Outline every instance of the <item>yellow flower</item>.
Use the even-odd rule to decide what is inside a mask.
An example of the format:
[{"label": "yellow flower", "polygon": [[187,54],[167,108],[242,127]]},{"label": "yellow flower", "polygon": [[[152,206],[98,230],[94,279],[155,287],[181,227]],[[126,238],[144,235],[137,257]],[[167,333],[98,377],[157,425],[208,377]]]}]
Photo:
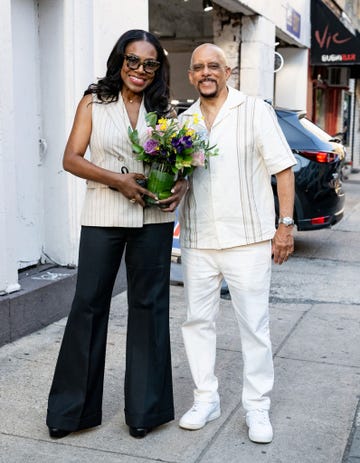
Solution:
[{"label": "yellow flower", "polygon": [[168,120],[165,118],[160,118],[158,122],[160,130],[163,131],[165,131],[167,129],[168,125]]},{"label": "yellow flower", "polygon": [[193,129],[188,128],[185,134],[186,136],[190,136],[191,137],[195,134],[195,130]]},{"label": "yellow flower", "polygon": [[199,116],[196,112],[193,116],[193,121],[195,125],[199,123]]}]

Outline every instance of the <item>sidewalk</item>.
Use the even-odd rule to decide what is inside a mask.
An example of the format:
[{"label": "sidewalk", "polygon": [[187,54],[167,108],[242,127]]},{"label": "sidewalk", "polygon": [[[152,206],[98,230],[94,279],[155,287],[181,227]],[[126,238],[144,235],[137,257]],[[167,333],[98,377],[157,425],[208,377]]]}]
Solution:
[{"label": "sidewalk", "polygon": [[[123,406],[123,389],[126,322],[126,292],[113,297],[109,331],[104,393],[103,423],[99,428],[72,434],[61,440],[50,440],[45,423],[47,396],[66,319],[0,348],[0,463],[111,463],[115,462],[142,463],[159,461],[169,463],[360,463],[360,414],[359,410],[360,374],[360,349],[359,345],[360,307],[359,287],[360,247],[359,225],[360,221],[360,180],[347,186],[354,194],[350,199],[346,218],[332,229],[296,235],[296,253],[285,266],[274,266],[271,293],[271,328],[275,366],[275,386],[272,395],[271,417],[275,432],[273,444],[257,445],[248,440],[241,400],[241,380],[242,362],[238,331],[230,300],[222,300],[218,324],[217,373],[219,378],[222,416],[199,431],[186,431],[178,427],[179,418],[192,404],[192,383],[181,337],[180,327],[185,315],[182,285],[171,285],[171,326],[174,388],[176,420],[157,429],[141,440],[131,438],[124,423]],[[172,281],[181,279],[181,268],[173,264]],[[340,249],[338,242],[345,242]]]},{"label": "sidewalk", "polygon": [[[172,286],[171,319],[176,420],[152,432],[143,441],[130,438],[124,424],[122,386],[124,373],[125,313],[126,294],[122,293],[113,299],[109,336],[104,397],[103,425],[87,432],[75,433],[62,440],[50,440],[44,423],[47,395],[64,325],[64,320],[6,346],[0,349],[1,392],[0,461],[4,463],[37,462],[107,462],[143,463],[152,461],[193,463],[198,462],[256,463],[261,462],[323,463],[341,462],[351,428],[359,390],[360,364],[355,352],[359,343],[358,329],[360,318],[359,309],[348,304],[341,306],[314,306],[310,301],[299,304],[272,303],[272,334],[275,354],[276,382],[272,398],[273,404],[271,416],[275,431],[274,442],[269,445],[255,445],[248,440],[241,404],[241,382],[239,378],[242,365],[236,325],[229,301],[222,301],[222,311],[218,326],[219,333],[217,370],[219,378],[222,403],[222,416],[202,430],[190,432],[177,427],[178,418],[191,404],[192,386],[180,334],[180,325],[184,316],[183,287]],[[359,441],[356,455],[347,461],[355,462],[360,456]]]}]

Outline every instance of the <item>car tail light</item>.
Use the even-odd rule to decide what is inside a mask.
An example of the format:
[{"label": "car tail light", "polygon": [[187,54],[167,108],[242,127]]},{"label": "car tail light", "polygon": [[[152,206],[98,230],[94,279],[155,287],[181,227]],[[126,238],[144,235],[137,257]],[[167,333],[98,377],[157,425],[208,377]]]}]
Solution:
[{"label": "car tail light", "polygon": [[318,151],[299,151],[299,154],[312,161],[315,161],[319,163],[330,163],[334,162],[337,158],[337,154],[332,152]]},{"label": "car tail light", "polygon": [[320,217],[312,218],[311,220],[311,224],[314,225],[318,225],[327,223],[329,219],[329,216],[322,216]]}]

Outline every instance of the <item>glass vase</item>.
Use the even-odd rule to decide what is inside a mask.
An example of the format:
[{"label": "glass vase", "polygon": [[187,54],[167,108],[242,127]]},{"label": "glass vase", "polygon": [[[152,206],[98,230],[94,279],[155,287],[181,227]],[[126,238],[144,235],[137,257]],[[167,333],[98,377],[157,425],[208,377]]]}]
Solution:
[{"label": "glass vase", "polygon": [[[165,199],[172,195],[171,190],[175,182],[175,175],[169,165],[165,163],[152,163],[150,169],[147,184],[147,189],[156,195],[159,200]],[[149,205],[156,205],[156,201],[148,196],[145,198],[145,202]]]}]

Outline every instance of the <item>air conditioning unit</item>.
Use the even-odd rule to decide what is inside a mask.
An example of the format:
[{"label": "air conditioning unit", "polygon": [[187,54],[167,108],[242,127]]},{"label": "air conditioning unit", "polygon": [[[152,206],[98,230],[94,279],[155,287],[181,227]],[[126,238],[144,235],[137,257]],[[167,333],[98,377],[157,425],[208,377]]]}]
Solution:
[{"label": "air conditioning unit", "polygon": [[348,87],[349,83],[350,74],[349,69],[348,67],[329,67],[328,70],[328,77],[327,82],[329,86]]}]

